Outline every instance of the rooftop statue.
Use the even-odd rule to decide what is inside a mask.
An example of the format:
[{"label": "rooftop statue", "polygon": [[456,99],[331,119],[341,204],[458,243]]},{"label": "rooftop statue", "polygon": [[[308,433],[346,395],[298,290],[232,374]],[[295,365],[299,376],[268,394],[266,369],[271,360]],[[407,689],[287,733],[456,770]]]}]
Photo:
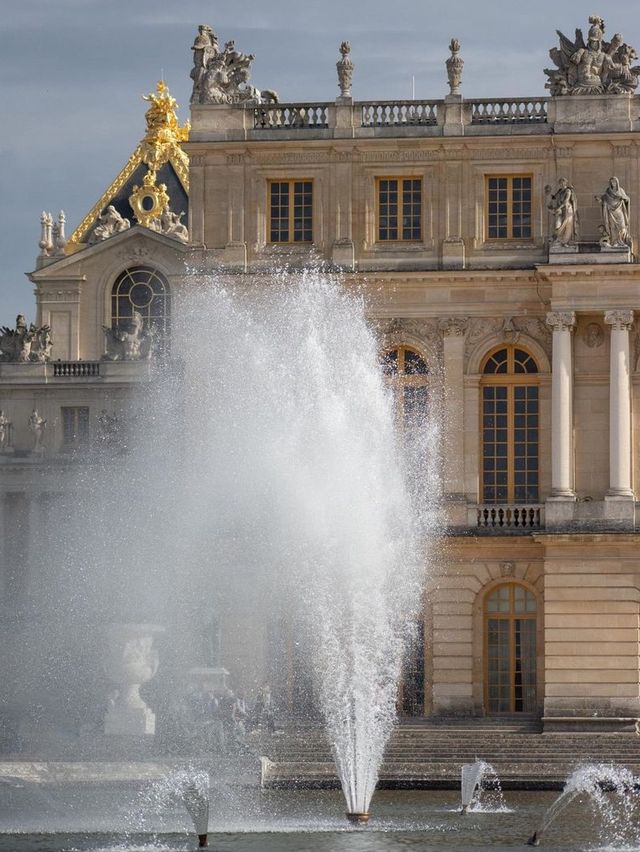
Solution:
[{"label": "rooftop statue", "polygon": [[38,327],[33,324],[27,325],[24,315],[17,315],[15,329],[0,327],[0,362],[29,363],[44,363],[50,360],[52,346],[51,331],[50,326],[46,325]]},{"label": "rooftop statue", "polygon": [[223,51],[219,49],[217,37],[209,25],[200,25],[192,48],[194,64],[190,74],[193,80],[192,103],[211,104],[266,103],[279,101],[277,94],[271,90],[260,90],[248,84],[251,63],[255,57],[251,54],[244,54],[236,49],[234,40],[226,42]]},{"label": "rooftop statue", "polygon": [[92,244],[103,241],[130,228],[130,220],[121,216],[113,205],[109,205],[98,218],[98,222],[88,242]]},{"label": "rooftop statue", "polygon": [[604,40],[605,23],[602,17],[592,15],[589,19],[590,26],[586,44],[581,29],[575,29],[575,42],[557,30],[560,41],[560,48],[552,48],[549,54],[558,69],[544,69],[548,79],[546,86],[553,96],[591,94],[619,94],[631,92],[637,88],[640,66],[631,67],[631,64],[638,56],[634,48],[625,43],[621,34],[615,34],[610,42]]}]

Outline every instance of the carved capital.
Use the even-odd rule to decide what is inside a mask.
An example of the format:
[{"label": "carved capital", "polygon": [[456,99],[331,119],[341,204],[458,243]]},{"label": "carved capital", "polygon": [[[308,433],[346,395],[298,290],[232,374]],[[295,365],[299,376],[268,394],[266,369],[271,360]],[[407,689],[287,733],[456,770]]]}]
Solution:
[{"label": "carved capital", "polygon": [[633,324],[634,318],[634,314],[633,310],[626,310],[611,310],[605,312],[604,320],[605,324],[611,325],[613,330],[620,330],[629,331]]},{"label": "carved capital", "polygon": [[448,336],[464,336],[467,330],[468,324],[468,317],[447,317],[438,320],[438,327],[445,337]]},{"label": "carved capital", "polygon": [[575,326],[576,320],[576,315],[574,311],[564,311],[562,312],[548,312],[546,318],[546,324],[554,331],[567,331],[571,332]]}]

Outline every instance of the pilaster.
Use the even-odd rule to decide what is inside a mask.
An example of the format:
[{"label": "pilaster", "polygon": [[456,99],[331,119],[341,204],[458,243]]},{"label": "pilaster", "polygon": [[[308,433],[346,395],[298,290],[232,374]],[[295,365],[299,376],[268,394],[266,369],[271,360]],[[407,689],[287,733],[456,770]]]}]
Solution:
[{"label": "pilaster", "polygon": [[548,312],[546,321],[553,333],[552,376],[552,490],[550,501],[575,501],[573,458],[573,366],[571,334],[575,326],[576,316],[574,311]]},{"label": "pilaster", "polygon": [[629,333],[633,324],[634,314],[632,310],[610,310],[605,313],[605,323],[611,326],[610,355],[609,435],[609,465],[610,477],[609,490],[605,497],[606,501],[615,500],[634,501],[631,479],[631,401]]}]

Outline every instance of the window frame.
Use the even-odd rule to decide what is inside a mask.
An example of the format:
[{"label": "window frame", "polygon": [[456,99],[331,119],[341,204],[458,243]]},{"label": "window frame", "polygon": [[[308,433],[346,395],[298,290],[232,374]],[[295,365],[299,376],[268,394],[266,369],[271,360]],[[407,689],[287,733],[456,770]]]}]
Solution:
[{"label": "window frame", "polygon": [[[484,175],[484,212],[485,218],[484,237],[485,241],[491,244],[503,242],[517,242],[534,243],[534,223],[533,219],[534,209],[533,201],[534,185],[534,173],[528,172],[526,173],[493,173]],[[507,180],[507,236],[490,236],[490,180]],[[530,181],[529,220],[529,236],[513,236],[513,208],[514,204],[513,191],[513,179],[526,179],[527,177]]]},{"label": "window frame", "polygon": [[[87,446],[90,442],[91,434],[90,420],[91,416],[90,406],[86,405],[61,405],[60,412],[62,428],[62,446],[63,450],[67,451]],[[73,435],[67,438],[67,417],[66,412],[73,412]],[[81,434],[81,423],[85,434]]]},{"label": "window frame", "polygon": [[[156,335],[154,350],[154,354],[167,354],[170,350],[173,294],[167,276],[157,267],[142,263],[125,267],[113,279],[108,289],[109,309],[109,328],[119,328],[131,319],[134,310],[142,315],[145,331]],[[141,283],[155,292],[145,306],[136,305],[131,298],[131,291]],[[131,313],[121,312],[122,302],[127,303],[131,306]],[[136,280],[136,277],[146,276],[146,280]],[[157,302],[156,308],[152,310],[153,302]],[[159,286],[154,290],[156,282]],[[128,282],[130,286],[125,290]]]},{"label": "window frame", "polygon": [[[266,205],[267,211],[266,222],[267,226],[266,233],[266,244],[270,246],[310,246],[314,244],[315,221],[314,208],[315,192],[314,177],[284,177],[282,178],[267,178],[267,192]],[[295,187],[297,183],[303,184],[308,182],[311,186],[311,194],[309,207],[311,223],[311,238],[307,240],[297,240],[293,239],[283,240],[272,240],[272,187],[277,184],[288,184],[289,200],[287,226],[289,237],[295,234]]]},{"label": "window frame", "polygon": [[[538,361],[527,347],[517,344],[500,343],[489,350],[482,359],[480,366],[479,422],[480,454],[480,504],[487,505],[539,504],[540,500],[540,468],[541,464],[540,447],[540,384],[540,367]],[[497,486],[487,485],[485,477],[485,443],[484,432],[485,428],[484,413],[485,396],[484,389],[488,387],[507,387],[507,393],[507,443],[507,497],[503,500],[488,500],[484,489]],[[515,387],[538,387],[536,436],[537,454],[536,485],[537,494],[535,500],[529,498],[522,500],[515,498],[516,482],[515,457]],[[485,373],[485,368],[490,360],[503,349],[507,349],[507,373]],[[528,373],[516,373],[514,369],[516,351],[523,351],[536,364],[536,371]],[[531,469],[527,465],[526,474]],[[526,481],[523,486],[529,487]],[[529,428],[526,424],[525,430]]]},{"label": "window frame", "polygon": [[[409,344],[395,344],[384,348],[380,353],[380,360],[385,386],[389,388],[393,394],[397,421],[405,430],[409,430],[422,427],[428,418],[433,403],[432,394],[432,372],[430,368],[428,359],[416,348]],[[409,413],[407,403],[407,395],[404,391],[409,388],[426,388],[425,401],[424,422],[420,422]],[[407,351],[417,357],[425,366],[425,372],[406,372],[405,362]],[[395,370],[391,372],[384,372],[385,360],[392,352],[396,352]]]},{"label": "window frame", "polygon": [[[536,712],[539,690],[539,668],[538,664],[539,644],[539,604],[538,597],[532,589],[518,581],[503,582],[495,585],[485,593],[482,606],[483,618],[484,680],[484,702],[485,712],[490,715],[507,715],[513,713],[521,713],[525,716]],[[504,712],[490,709],[489,658],[489,623],[491,619],[507,622],[508,626],[509,656],[509,673],[510,709]],[[515,639],[515,624],[517,620],[534,622],[533,634],[534,640],[534,689],[533,708],[516,710],[516,687],[514,675],[516,670]],[[489,612],[489,600],[501,590],[507,588],[509,593],[509,611]],[[516,589],[523,589],[525,601],[527,595],[534,599],[535,609],[518,612],[515,605]]]},{"label": "window frame", "polygon": [[[375,243],[380,245],[407,244],[421,244],[424,240],[424,182],[423,175],[413,174],[409,175],[376,175],[375,180]],[[384,238],[380,237],[381,221],[381,181],[398,181],[398,194],[397,211],[398,223],[397,228],[398,236],[394,238]],[[402,216],[402,210],[405,191],[403,181],[419,181],[420,185],[419,221],[418,226],[420,234],[416,237],[405,238],[401,235],[403,231]]]}]

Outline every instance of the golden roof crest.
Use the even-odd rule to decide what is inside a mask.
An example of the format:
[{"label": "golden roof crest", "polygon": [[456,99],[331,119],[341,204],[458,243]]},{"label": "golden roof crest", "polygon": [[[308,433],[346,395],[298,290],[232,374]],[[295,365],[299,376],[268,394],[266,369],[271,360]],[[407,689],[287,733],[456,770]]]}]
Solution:
[{"label": "golden roof crest", "polygon": [[98,217],[114,197],[126,184],[141,163],[148,167],[148,172],[143,179],[145,184],[150,180],[154,185],[156,172],[166,163],[170,163],[186,193],[189,192],[188,156],[182,149],[180,143],[188,140],[190,128],[188,121],[180,127],[176,112],[178,104],[171,95],[164,79],[157,82],[156,92],[142,97],[151,104],[145,113],[146,125],[146,133],[127,163],[90,211],[71,235],[65,247],[65,253],[70,254],[80,249],[89,231]]}]

